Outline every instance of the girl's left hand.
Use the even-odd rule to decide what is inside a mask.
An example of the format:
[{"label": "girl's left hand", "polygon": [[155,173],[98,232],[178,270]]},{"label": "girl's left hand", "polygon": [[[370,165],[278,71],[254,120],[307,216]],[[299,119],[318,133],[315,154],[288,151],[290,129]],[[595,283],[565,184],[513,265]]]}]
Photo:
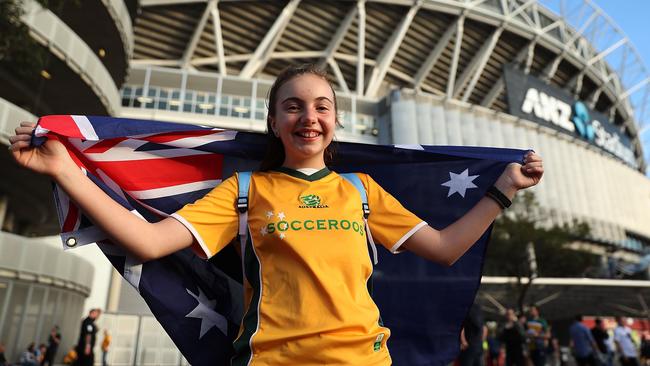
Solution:
[{"label": "girl's left hand", "polygon": [[541,179],[544,171],[542,157],[531,151],[524,156],[524,165],[516,163],[510,163],[500,177],[495,185],[502,190],[502,192],[521,190],[536,185]]}]

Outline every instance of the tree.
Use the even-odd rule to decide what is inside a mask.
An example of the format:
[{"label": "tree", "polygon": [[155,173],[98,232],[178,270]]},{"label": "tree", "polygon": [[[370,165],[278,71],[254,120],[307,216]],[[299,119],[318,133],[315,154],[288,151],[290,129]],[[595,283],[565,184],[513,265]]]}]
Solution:
[{"label": "tree", "polygon": [[[518,308],[522,310],[527,292],[536,277],[583,277],[600,262],[598,256],[582,251],[575,250],[568,247],[572,243],[579,240],[585,240],[589,236],[590,230],[588,224],[575,221],[569,224],[560,225],[543,223],[550,221],[539,212],[542,212],[533,193],[525,192],[516,199],[508,210],[496,220],[487,252],[484,273],[488,275],[508,276],[518,278],[514,289],[518,296]],[[530,246],[534,249],[535,264],[531,263]],[[526,283],[522,278],[529,278]]]}]

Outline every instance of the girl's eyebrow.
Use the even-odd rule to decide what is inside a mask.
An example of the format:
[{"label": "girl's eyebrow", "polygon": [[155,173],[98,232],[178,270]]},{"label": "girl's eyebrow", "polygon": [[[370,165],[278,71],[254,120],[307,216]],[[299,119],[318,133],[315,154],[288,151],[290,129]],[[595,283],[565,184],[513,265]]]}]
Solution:
[{"label": "girl's eyebrow", "polygon": [[[295,97],[289,97],[283,100],[282,100],[280,104],[283,104],[287,102],[302,102],[302,99]],[[322,96],[320,97],[318,97],[314,100],[319,101],[325,100],[327,101],[333,104],[333,103],[328,97]]]}]

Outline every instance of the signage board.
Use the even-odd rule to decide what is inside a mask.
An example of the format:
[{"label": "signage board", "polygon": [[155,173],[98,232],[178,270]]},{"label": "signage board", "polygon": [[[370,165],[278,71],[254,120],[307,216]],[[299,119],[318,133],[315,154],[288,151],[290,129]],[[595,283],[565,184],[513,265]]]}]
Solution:
[{"label": "signage board", "polygon": [[582,139],[602,149],[631,166],[638,168],[633,148],[630,139],[611,123],[606,116],[589,108],[584,101],[577,100],[564,90],[550,86],[534,76],[526,74],[512,67],[506,67],[504,71],[510,114],[541,124]]}]

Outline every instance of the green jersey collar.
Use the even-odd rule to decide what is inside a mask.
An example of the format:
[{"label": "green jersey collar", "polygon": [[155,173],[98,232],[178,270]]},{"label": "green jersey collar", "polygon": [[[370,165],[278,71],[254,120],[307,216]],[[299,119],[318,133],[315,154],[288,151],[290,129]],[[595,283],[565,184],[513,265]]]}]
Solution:
[{"label": "green jersey collar", "polygon": [[284,173],[293,177],[301,179],[308,181],[315,181],[320,179],[330,174],[332,172],[326,167],[310,175],[307,175],[299,171],[289,168],[283,167],[279,167],[273,170]]}]

